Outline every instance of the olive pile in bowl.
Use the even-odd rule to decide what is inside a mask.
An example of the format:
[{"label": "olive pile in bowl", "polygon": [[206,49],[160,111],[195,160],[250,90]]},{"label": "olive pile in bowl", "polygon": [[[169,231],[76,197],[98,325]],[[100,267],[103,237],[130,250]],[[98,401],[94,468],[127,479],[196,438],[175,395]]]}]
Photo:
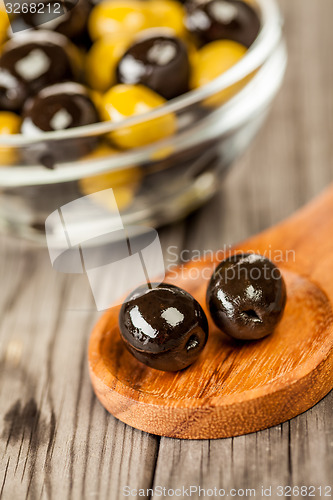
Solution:
[{"label": "olive pile in bowl", "polygon": [[[43,23],[33,8],[10,15],[0,11],[0,186],[4,199],[1,220],[6,226],[28,235],[39,231],[50,212],[66,203],[96,191],[113,188],[119,209],[127,222],[149,222],[156,224],[170,221],[186,213],[213,194],[220,174],[248,144],[261,123],[267,109],[281,82],[284,70],[285,56],[278,11],[274,1],[211,0],[108,0],[95,4],[87,0],[80,0],[60,16]],[[15,210],[18,200],[25,213]],[[108,206],[107,193],[104,206]]]}]

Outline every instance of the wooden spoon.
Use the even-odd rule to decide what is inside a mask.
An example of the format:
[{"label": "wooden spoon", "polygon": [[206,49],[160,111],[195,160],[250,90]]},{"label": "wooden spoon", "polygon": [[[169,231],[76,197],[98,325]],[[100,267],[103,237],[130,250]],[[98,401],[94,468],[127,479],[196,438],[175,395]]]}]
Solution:
[{"label": "wooden spoon", "polygon": [[[96,395],[107,410],[120,420],[134,427],[154,434],[178,438],[197,439],[230,437],[263,429],[280,423],[298,415],[313,406],[331,390],[333,386],[333,186],[318,198],[284,222],[234,247],[235,251],[254,251],[270,257],[280,267],[286,282],[288,298],[283,319],[274,333],[263,340],[245,343],[235,341],[220,333],[210,319],[210,335],[207,345],[198,360],[186,370],[174,373],[154,370],[137,361],[126,349],[119,335],[118,324],[119,307],[112,308],[103,315],[92,332],[89,348],[89,366],[91,379]],[[210,274],[221,257],[221,251],[213,261],[206,259],[179,267],[165,281],[173,283],[187,290],[205,307],[205,295]]]}]

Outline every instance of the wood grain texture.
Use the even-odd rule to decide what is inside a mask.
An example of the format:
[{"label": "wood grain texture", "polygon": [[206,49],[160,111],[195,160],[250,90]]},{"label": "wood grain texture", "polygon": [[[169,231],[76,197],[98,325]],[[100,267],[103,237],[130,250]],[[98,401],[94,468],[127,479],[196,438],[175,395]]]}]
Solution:
[{"label": "wood grain texture", "polygon": [[[86,351],[89,332],[97,318],[87,283],[83,278],[63,276],[52,271],[46,252],[0,237],[0,437],[0,495],[3,500],[42,499],[98,499],[116,500],[124,498],[123,487],[148,488],[155,486],[175,488],[186,484],[222,488],[259,488],[263,485],[313,484],[318,486],[332,483],[333,455],[333,392],[308,412],[286,423],[264,431],[235,438],[210,441],[184,441],[157,437],[134,430],[111,417],[97,401],[91,389],[86,362]],[[175,252],[186,261],[189,253],[181,254],[182,250],[216,250],[225,244],[242,240],[283,219],[317,194],[333,179],[333,95],[332,32],[333,2],[329,0],[282,0],[289,53],[289,63],[285,83],[267,123],[251,148],[231,172],[222,187],[221,194],[183,223],[160,231],[166,262],[172,266]],[[273,492],[271,498],[279,498]]]},{"label": "wood grain texture", "polygon": [[[118,321],[120,306],[112,308],[103,315],[93,330],[89,346],[89,372],[96,395],[107,410],[122,421],[138,429],[163,436],[190,439],[211,439],[241,435],[279,424],[309,409],[333,388],[333,238],[328,235],[333,235],[333,184],[326,192],[289,219],[225,252],[215,254],[214,258],[196,259],[175,269],[165,281],[181,287],[193,295],[204,309],[209,319],[210,334],[207,345],[198,360],[185,370],[173,373],[154,370],[137,361],[127,350],[119,332]],[[287,289],[287,301],[285,313],[274,334],[260,341],[241,343],[222,335],[210,319],[205,302],[207,287],[214,268],[230,252],[254,252],[279,258]]]}]

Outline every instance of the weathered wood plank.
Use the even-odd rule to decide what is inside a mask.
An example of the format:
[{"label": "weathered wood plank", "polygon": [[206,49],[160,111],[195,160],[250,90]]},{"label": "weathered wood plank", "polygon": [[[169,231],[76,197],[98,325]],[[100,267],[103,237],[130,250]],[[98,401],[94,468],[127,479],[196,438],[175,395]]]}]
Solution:
[{"label": "weathered wood plank", "polygon": [[314,408],[297,418],[276,427],[257,433],[231,439],[207,441],[184,441],[161,438],[157,467],[154,482],[154,487],[160,486],[173,489],[184,486],[184,488],[195,487],[224,489],[230,495],[232,489],[238,490],[255,489],[256,496],[260,498],[262,485],[266,488],[272,487],[272,498],[278,498],[277,487],[287,485],[308,486],[312,485],[316,487],[332,484],[332,432],[333,428],[332,421],[333,393],[332,393]]},{"label": "weathered wood plank", "polygon": [[[119,487],[128,482],[128,476],[136,478],[136,484],[147,487],[151,484],[156,458],[158,439],[130,428],[108,415],[95,399],[89,381],[86,358],[87,340],[92,324],[97,318],[88,284],[84,276],[67,276],[56,273],[51,269],[46,250],[23,250],[22,256],[16,248],[11,250],[4,244],[2,250],[2,255],[6,254],[6,266],[2,269],[1,280],[11,288],[5,295],[10,298],[10,303],[2,298],[6,308],[6,314],[2,316],[0,336],[1,341],[0,376],[0,463],[0,489],[3,498],[18,499],[27,498],[83,498],[87,497],[108,498]],[[15,280],[11,278],[13,271],[22,260],[27,263],[27,270],[20,264]]]},{"label": "weathered wood plank", "polygon": [[[204,487],[247,488],[291,483],[322,485],[329,482],[332,468],[332,393],[314,408],[291,422],[259,433],[227,440],[190,442],[157,438],[129,428],[106,413],[94,398],[89,382],[86,363],[86,348],[89,331],[97,316],[85,277],[63,276],[51,270],[46,251],[33,249],[25,243],[2,238],[0,251],[1,309],[0,340],[0,498],[13,500],[26,498],[93,498],[119,500],[126,484],[134,488],[149,488],[152,484],[173,488],[192,484]],[[250,150],[231,172],[224,184],[220,195],[182,224],[160,231],[166,260],[172,260],[168,246],[194,250],[215,249],[248,236],[284,218],[317,193],[333,179],[333,98],[332,29],[333,3],[329,0],[314,2],[310,0],[283,0],[289,49],[289,65],[285,83],[267,123]]]}]

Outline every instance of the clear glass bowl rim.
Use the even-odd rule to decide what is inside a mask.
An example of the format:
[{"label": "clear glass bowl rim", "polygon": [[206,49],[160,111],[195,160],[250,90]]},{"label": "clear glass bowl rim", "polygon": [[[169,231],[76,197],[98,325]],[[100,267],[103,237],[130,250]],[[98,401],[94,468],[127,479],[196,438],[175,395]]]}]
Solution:
[{"label": "clear glass bowl rim", "polygon": [[231,86],[244,78],[257,69],[265,62],[280,40],[282,35],[282,21],[279,8],[275,0],[254,0],[258,7],[261,19],[261,28],[257,38],[245,55],[237,64],[205,86],[188,92],[147,113],[126,119],[120,122],[114,122],[108,121],[61,131],[44,132],[28,137],[21,134],[7,135],[0,136],[0,145],[5,146],[24,147],[35,143],[47,141],[57,141],[80,137],[97,136],[108,133],[121,128],[152,120],[169,113],[178,113]]}]

